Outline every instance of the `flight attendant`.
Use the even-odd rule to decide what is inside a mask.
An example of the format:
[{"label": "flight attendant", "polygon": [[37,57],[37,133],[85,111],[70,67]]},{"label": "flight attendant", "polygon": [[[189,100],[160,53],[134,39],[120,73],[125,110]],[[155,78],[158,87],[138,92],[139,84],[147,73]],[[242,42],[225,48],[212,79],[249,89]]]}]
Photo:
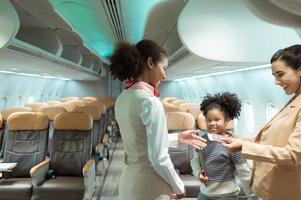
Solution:
[{"label": "flight attendant", "polygon": [[236,139],[232,138],[224,138],[224,147],[228,148],[231,152],[235,152],[240,151],[244,155],[246,159],[250,159],[254,161],[252,181],[255,194],[261,197],[265,200],[301,200],[301,109],[301,45],[295,45],[290,47],[282,49],[275,53],[271,59],[272,69],[272,73],[275,78],[275,84],[281,86],[287,95],[294,95],[280,112],[274,117],[261,129],[256,137],[249,140]]},{"label": "flight attendant", "polygon": [[160,199],[181,198],[184,193],[184,185],[175,170],[170,158],[168,151],[168,146],[180,143],[185,143],[198,148],[202,148],[206,147],[205,140],[195,135],[193,131],[186,131],[179,134],[168,134],[165,116],[162,104],[157,97],[158,93],[156,89],[161,81],[165,79],[165,73],[168,63],[165,51],[158,45],[154,42],[149,40],[143,40],[135,45],[131,45],[127,43],[119,43],[117,46],[113,55],[110,59],[111,63],[109,67],[112,76],[122,81],[127,81],[125,88],[121,94],[117,98],[115,106],[115,113],[116,119],[119,125],[125,151],[125,165],[121,177],[119,188],[119,199],[126,200],[151,200]]}]

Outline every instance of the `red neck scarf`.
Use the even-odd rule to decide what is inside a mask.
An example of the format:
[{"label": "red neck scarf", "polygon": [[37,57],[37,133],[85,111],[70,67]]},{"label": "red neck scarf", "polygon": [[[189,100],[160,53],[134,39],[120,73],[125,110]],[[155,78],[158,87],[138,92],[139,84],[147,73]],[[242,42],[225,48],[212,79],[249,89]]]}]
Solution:
[{"label": "red neck scarf", "polygon": [[127,82],[126,80],[125,87],[123,88],[128,89],[142,89],[151,94],[157,97],[159,97],[159,92],[156,88],[149,84],[145,82],[141,81],[132,81],[128,80]]}]

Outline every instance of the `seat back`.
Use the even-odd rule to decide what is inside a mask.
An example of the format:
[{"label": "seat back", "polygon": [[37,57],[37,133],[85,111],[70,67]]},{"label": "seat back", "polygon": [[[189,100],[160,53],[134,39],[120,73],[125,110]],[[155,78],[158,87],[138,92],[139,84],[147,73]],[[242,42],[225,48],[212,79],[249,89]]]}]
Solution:
[{"label": "seat back", "polygon": [[47,149],[48,131],[48,124],[49,124],[47,116],[45,114],[38,112],[35,113],[31,112],[17,112],[10,115],[7,120],[8,128],[8,133],[5,141],[4,154],[4,161],[9,163],[16,162],[18,163],[16,167],[11,174],[14,177],[28,177],[31,175],[29,173],[31,168],[35,165],[45,160],[46,156]]},{"label": "seat back", "polygon": [[93,117],[85,113],[61,113],[55,116],[54,123],[54,132],[52,140],[52,147],[50,155],[50,165],[51,169],[53,169],[56,176],[82,176],[82,169],[83,167],[91,157],[91,136],[93,124]]},{"label": "seat back", "polygon": [[100,121],[102,113],[101,112],[99,108],[95,106],[78,106],[80,107],[76,107],[72,112],[80,112],[88,114],[92,116],[93,120],[93,124],[92,139],[92,151],[94,151],[96,146],[100,141]]},{"label": "seat back", "polygon": [[193,116],[196,122],[198,115],[202,113],[200,109],[200,105],[193,105],[189,107],[187,112],[193,115]]},{"label": "seat back", "polygon": [[98,100],[99,101],[95,101],[87,102],[86,101],[85,106],[94,106],[98,107],[101,113],[101,117],[99,123],[99,130],[100,134],[99,139],[101,142],[106,131],[107,124],[106,123],[107,119],[107,115],[106,110],[107,110],[106,103],[105,105],[102,101]]},{"label": "seat back", "polygon": [[41,108],[40,112],[44,113],[48,118],[49,120],[49,134],[47,155],[49,156],[50,155],[50,151],[52,144],[52,140],[54,129],[54,127],[53,122],[56,115],[60,113],[67,113],[66,109],[62,107],[56,106],[48,106]]},{"label": "seat back", "polygon": [[[172,161],[175,167],[179,172],[181,174],[191,174],[192,172],[190,161],[192,159],[193,155],[193,148],[185,144],[180,144],[176,147],[170,147],[169,149],[169,153]],[[182,131],[194,129],[195,125],[194,119],[192,115],[188,113],[180,112],[168,112],[170,113],[166,113],[167,117],[167,121],[168,129],[169,133]]]},{"label": "seat back", "polygon": [[5,109],[2,110],[1,113],[3,120],[4,125],[4,129],[2,137],[2,143],[0,143],[0,157],[4,156],[3,155],[4,148],[6,136],[8,132],[7,124],[7,120],[9,116],[10,115],[16,112],[32,112],[32,109],[28,107],[23,107],[19,106],[21,107],[13,107]]},{"label": "seat back", "polygon": [[168,103],[162,103],[163,107],[165,112],[182,112],[182,110],[176,107],[172,104]]}]

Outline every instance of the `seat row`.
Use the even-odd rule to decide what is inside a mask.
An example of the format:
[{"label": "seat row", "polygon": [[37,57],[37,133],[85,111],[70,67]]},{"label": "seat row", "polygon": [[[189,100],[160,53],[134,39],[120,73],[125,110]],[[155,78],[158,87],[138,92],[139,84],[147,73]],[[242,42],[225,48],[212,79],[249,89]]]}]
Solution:
[{"label": "seat row", "polygon": [[[114,118],[113,106],[107,108],[104,104],[94,101],[96,102],[88,102],[85,104],[73,106],[70,112],[81,112],[89,114],[93,117],[93,135],[92,139],[93,145],[93,153],[98,145],[102,140],[106,131],[108,125],[110,125]],[[46,106],[41,106],[41,103],[31,104],[31,108],[29,107],[19,107],[9,108],[1,111],[4,120],[4,124],[6,124],[7,119],[9,115],[15,112],[31,112],[32,110],[41,112],[46,114],[50,122],[49,148],[51,146],[51,142],[54,117],[59,113],[67,113],[66,108],[61,104]],[[4,134],[0,134],[0,148],[3,144],[5,139],[5,134],[7,131],[5,128]],[[64,106],[68,105],[66,102]],[[2,149],[3,152],[3,148]]]},{"label": "seat row", "polygon": [[[50,199],[91,199],[94,190],[95,178],[95,163],[93,158],[91,160],[93,117],[85,113],[61,113],[56,116],[53,123],[53,130],[52,143],[50,153],[50,158],[46,159],[48,145],[49,123],[48,117],[44,113],[38,112],[17,112],[10,115],[7,120],[7,137],[5,141],[4,150],[3,162],[9,163],[16,162],[17,166],[10,172],[3,172],[3,176],[0,180],[0,199],[41,199],[45,200]],[[3,123],[1,126],[3,133]]]}]

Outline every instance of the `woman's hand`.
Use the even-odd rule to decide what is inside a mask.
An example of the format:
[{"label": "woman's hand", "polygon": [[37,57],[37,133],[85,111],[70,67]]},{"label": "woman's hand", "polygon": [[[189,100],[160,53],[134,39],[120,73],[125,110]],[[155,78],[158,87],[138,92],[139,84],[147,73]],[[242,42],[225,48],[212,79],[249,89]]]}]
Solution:
[{"label": "woman's hand", "polygon": [[205,170],[201,170],[199,174],[199,180],[206,186],[207,186],[208,178],[205,173]]},{"label": "woman's hand", "polygon": [[186,144],[198,149],[202,149],[206,147],[207,146],[206,141],[207,140],[195,134],[198,132],[195,130],[186,130],[188,131],[184,131],[178,135],[178,142],[184,144]]},{"label": "woman's hand", "polygon": [[230,137],[225,137],[221,138],[222,142],[221,144],[232,153],[234,153],[240,151],[241,151],[242,147],[243,141],[239,139]]}]

